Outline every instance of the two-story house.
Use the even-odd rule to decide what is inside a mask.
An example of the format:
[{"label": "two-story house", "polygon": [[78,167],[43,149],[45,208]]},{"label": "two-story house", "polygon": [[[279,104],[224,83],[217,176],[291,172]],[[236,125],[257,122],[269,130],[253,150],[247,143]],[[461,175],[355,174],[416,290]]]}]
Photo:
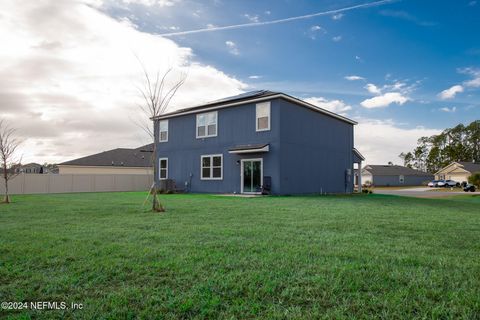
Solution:
[{"label": "two-story house", "polygon": [[255,91],[201,105],[164,114],[155,118],[155,140],[158,152],[158,171],[157,180],[173,179],[178,188],[189,192],[208,193],[260,193],[264,185],[269,184],[272,194],[345,193],[353,192],[353,163],[360,164],[363,158],[354,148],[354,121],[283,93],[267,91]]}]

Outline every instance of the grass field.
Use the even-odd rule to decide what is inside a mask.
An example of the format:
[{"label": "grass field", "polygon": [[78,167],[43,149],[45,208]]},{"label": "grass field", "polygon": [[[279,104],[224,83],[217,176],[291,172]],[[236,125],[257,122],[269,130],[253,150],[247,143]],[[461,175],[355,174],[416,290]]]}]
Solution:
[{"label": "grass field", "polygon": [[161,196],[169,212],[162,214],[152,213],[141,207],[145,193],[94,193],[88,194],[15,196],[13,205],[0,205],[0,301],[64,301],[84,304],[82,310],[18,311],[0,310],[0,317],[25,318],[133,319],[137,318],[176,319],[180,318],[237,319],[260,318],[405,319],[417,318],[430,319],[479,319],[480,312],[480,197],[463,196],[445,200],[421,199],[378,195],[354,196],[237,198],[206,195],[167,195]]}]

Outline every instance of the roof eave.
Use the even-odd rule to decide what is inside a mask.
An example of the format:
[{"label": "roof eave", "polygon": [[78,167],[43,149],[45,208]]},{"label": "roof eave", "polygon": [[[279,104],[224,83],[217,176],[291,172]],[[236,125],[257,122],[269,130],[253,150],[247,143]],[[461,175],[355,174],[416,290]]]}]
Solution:
[{"label": "roof eave", "polygon": [[198,107],[198,109],[187,109],[183,112],[173,112],[158,116],[149,118],[154,121],[171,118],[179,116],[191,114],[195,114],[201,112],[211,111],[225,108],[244,104],[248,103],[257,102],[279,98],[281,98],[291,102],[299,104],[312,110],[332,117],[345,122],[349,123],[357,126],[358,122],[343,116],[337,114],[309,103],[297,98],[288,95],[283,93],[278,93],[267,96],[265,96],[258,98],[250,99],[228,103],[211,106],[207,105],[203,108],[204,107]]}]

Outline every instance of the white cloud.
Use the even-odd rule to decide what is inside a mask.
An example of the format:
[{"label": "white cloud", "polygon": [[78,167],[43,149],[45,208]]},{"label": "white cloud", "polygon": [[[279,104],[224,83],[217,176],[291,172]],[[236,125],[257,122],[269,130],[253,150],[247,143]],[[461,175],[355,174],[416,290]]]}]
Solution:
[{"label": "white cloud", "polygon": [[323,34],[327,33],[325,29],[318,25],[314,25],[312,26],[311,26],[307,34],[313,40],[315,40],[317,36],[318,33]]},{"label": "white cloud", "polygon": [[464,90],[463,86],[459,85],[455,85],[447,89],[442,91],[438,96],[443,100],[450,99],[454,98],[457,93],[460,93],[464,91]]},{"label": "white cloud", "polygon": [[393,103],[397,104],[402,105],[410,99],[398,92],[387,92],[387,93],[368,99],[365,100],[361,102],[361,105],[366,108],[377,108],[386,107]]},{"label": "white cloud", "polygon": [[250,22],[257,23],[260,21],[259,18],[259,16],[257,15],[244,14],[244,17],[248,19]]},{"label": "white cloud", "polygon": [[356,119],[359,123],[355,128],[355,146],[366,158],[365,164],[387,164],[388,161],[399,162],[398,156],[401,152],[405,152],[413,150],[417,143],[418,138],[425,136],[430,136],[442,132],[436,129],[419,127],[413,128],[403,128],[390,120],[360,119]]},{"label": "white cloud", "polygon": [[[134,55],[138,55],[151,73],[171,67],[188,73],[186,82],[172,102],[171,109],[189,106],[242,92],[247,86],[213,67],[196,62],[190,48],[182,47],[168,39],[139,31],[127,24],[114,20],[91,6],[76,0],[66,1],[37,1],[21,2],[13,0],[0,2],[0,38],[9,46],[4,46],[0,52],[2,71],[0,75],[0,100],[2,104],[1,115],[14,120],[23,139],[27,139],[22,148],[25,161],[61,161],[117,147],[135,147],[149,142],[143,133],[130,119],[137,115],[139,98],[136,86],[143,81],[139,64]],[[172,82],[178,78],[178,71],[172,74]]]},{"label": "white cloud", "polygon": [[350,81],[365,80],[365,78],[360,76],[354,75],[349,75],[351,76],[346,76],[344,77],[345,79]]},{"label": "white cloud", "polygon": [[480,87],[480,69],[466,68],[460,70],[461,73],[468,74],[472,76],[474,78],[470,80],[464,82],[464,85],[468,87],[472,87],[475,88]]},{"label": "white cloud", "polygon": [[455,85],[439,93],[438,95],[442,100],[453,99],[456,95],[456,94],[464,92],[466,88],[480,88],[480,69],[468,68],[464,68],[456,70],[460,73],[470,75],[472,79],[465,81],[460,85],[460,84]]},{"label": "white cloud", "polygon": [[343,18],[344,14],[340,13],[338,14],[336,14],[332,16],[332,19],[335,20],[339,20]]},{"label": "white cloud", "polygon": [[333,38],[332,36],[332,40],[335,42],[338,42],[342,40],[342,36],[335,36]]},{"label": "white cloud", "polygon": [[230,53],[234,55],[239,55],[240,53],[237,46],[235,42],[228,40],[230,41],[226,41],[225,43]]},{"label": "white cloud", "polygon": [[347,111],[351,110],[353,108],[352,107],[341,100],[328,100],[322,97],[310,97],[303,100],[307,101],[306,102],[310,103],[319,107],[345,116]]},{"label": "white cloud", "polygon": [[452,113],[456,112],[456,109],[458,108],[454,107],[450,108],[446,107],[442,107],[441,109],[440,107],[440,111],[446,112],[448,113]]},{"label": "white cloud", "polygon": [[381,90],[375,85],[371,83],[370,83],[366,85],[365,88],[369,92],[373,94],[381,94]]},{"label": "white cloud", "polygon": [[150,7],[154,6],[165,7],[170,7],[175,5],[180,0],[123,0],[121,1],[125,4],[139,4]]},{"label": "white cloud", "polygon": [[251,75],[247,78],[252,79],[259,79],[263,77],[260,75]]}]

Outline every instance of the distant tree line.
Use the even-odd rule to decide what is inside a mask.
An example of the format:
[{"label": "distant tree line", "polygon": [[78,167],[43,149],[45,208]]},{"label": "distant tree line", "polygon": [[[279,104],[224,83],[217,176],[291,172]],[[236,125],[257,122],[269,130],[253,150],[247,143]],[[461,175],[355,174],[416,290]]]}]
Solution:
[{"label": "distant tree line", "polygon": [[418,139],[417,146],[413,151],[407,152],[402,152],[399,156],[403,161],[405,166],[423,171],[434,173],[454,161],[471,161],[480,162],[480,120],[476,120],[467,125],[460,124],[452,128],[445,129],[442,133],[428,137],[422,137]]}]

